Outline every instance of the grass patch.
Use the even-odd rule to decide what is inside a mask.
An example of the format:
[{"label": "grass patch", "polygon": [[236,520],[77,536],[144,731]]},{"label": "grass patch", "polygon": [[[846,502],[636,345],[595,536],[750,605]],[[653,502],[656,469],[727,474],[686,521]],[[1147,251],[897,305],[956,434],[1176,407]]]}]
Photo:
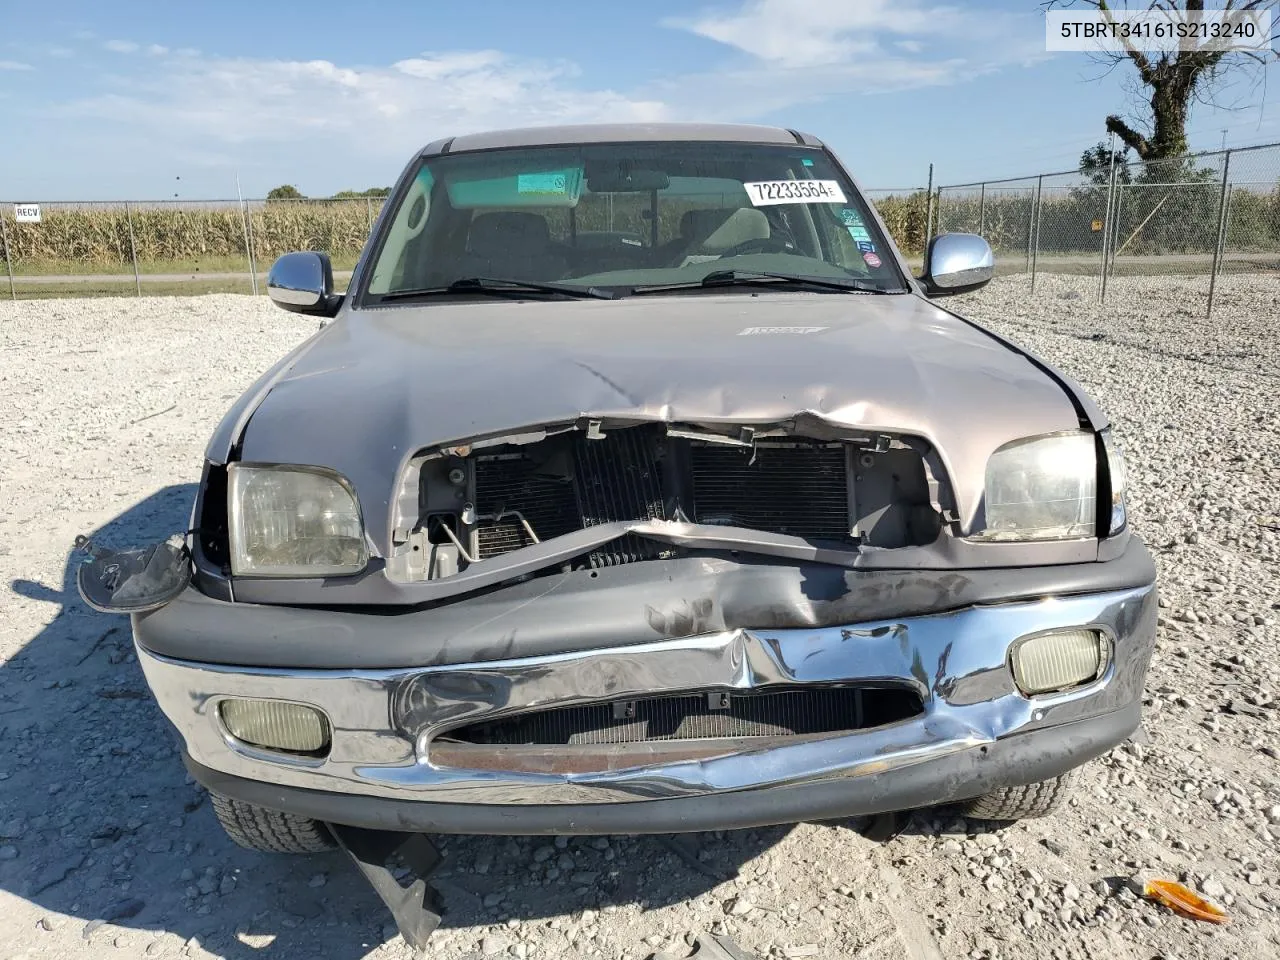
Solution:
[{"label": "grass patch", "polygon": [[[137,271],[141,276],[177,274],[189,275],[210,274],[241,274],[249,283],[249,264],[244,256],[205,257],[139,262]],[[133,277],[132,263],[100,263],[61,259],[46,259],[14,264],[14,277],[49,276],[102,276]],[[335,271],[351,271],[355,265],[358,255],[348,254],[331,257]],[[258,263],[259,277],[264,276],[271,263]],[[5,283],[6,275],[0,271],[0,284]]]},{"label": "grass patch", "polygon": [[[20,300],[58,298],[137,297],[137,288],[131,278],[127,281],[104,280],[100,281],[93,280],[68,283],[25,283],[15,285],[16,298]],[[252,294],[252,288],[247,277],[242,280],[168,281],[144,282],[141,287],[143,296],[194,296],[213,293],[229,293]],[[9,297],[0,280],[0,300]]]}]

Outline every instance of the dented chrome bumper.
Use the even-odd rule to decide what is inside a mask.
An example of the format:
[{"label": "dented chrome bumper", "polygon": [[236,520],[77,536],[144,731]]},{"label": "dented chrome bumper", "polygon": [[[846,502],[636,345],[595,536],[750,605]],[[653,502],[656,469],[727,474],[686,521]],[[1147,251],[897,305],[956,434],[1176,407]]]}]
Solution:
[{"label": "dented chrome bumper", "polygon": [[[1133,729],[1155,634],[1156,592],[1153,585],[1104,593],[969,607],[941,614],[809,629],[739,629],[685,638],[554,655],[428,667],[370,670],[296,670],[204,664],[167,658],[138,645],[139,658],[157,701],[182,738],[193,768],[212,778],[270,787],[267,805],[303,812],[320,792],[360,800],[414,801],[426,820],[416,828],[452,829],[426,811],[474,804],[493,810],[493,832],[521,832],[519,806],[529,807],[531,833],[548,806],[565,806],[566,818],[555,828],[574,832],[571,808],[778,791],[813,785],[848,796],[840,811],[849,815],[930,797],[938,802],[976,795],[995,786],[1051,776],[1102,752]],[[740,690],[843,681],[910,685],[924,702],[923,714],[898,724],[696,760],[661,761],[627,769],[561,773],[537,773],[445,766],[432,756],[433,736],[444,729],[537,707],[597,702],[708,688]],[[1010,645],[1025,635],[1063,627],[1089,627],[1102,631],[1114,643],[1110,663],[1098,681],[1063,693],[1027,699],[1016,690],[1008,664]],[[215,707],[225,697],[285,699],[310,704],[324,711],[332,726],[332,747],[325,759],[291,758],[250,748],[226,734]],[[1039,738],[1047,764],[1023,763],[984,766],[983,759],[1003,742],[1035,743]],[[763,822],[787,822],[808,810],[778,802]],[[720,822],[713,811],[702,829],[734,825],[734,811],[724,808]],[[895,795],[894,778],[914,784],[909,794]],[[461,830],[487,831],[482,813]],[[371,821],[353,812],[339,822]],[[625,813],[620,829],[639,829]],[[1105,717],[1124,717],[1118,724],[1096,725]],[[1108,732],[1079,739],[1086,728]]]}]

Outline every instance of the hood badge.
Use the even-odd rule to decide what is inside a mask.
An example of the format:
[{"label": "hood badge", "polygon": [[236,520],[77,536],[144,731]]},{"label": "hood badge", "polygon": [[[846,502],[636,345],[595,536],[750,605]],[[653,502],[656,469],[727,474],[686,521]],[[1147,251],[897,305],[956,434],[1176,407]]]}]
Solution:
[{"label": "hood badge", "polygon": [[829,328],[825,326],[758,326],[744,328],[736,335],[741,336],[772,335],[801,335],[818,333]]}]

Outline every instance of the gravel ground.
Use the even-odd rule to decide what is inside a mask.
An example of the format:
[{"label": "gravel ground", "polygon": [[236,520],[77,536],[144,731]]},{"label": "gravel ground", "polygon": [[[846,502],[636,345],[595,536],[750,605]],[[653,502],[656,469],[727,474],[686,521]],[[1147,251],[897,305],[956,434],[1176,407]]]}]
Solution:
[{"label": "gravel ground", "polygon": [[[438,883],[447,905],[446,923],[432,938],[433,957],[684,956],[694,934],[720,931],[761,956],[897,958],[1250,958],[1280,956],[1280,626],[1280,519],[1275,476],[1280,459],[1280,340],[1275,334],[1280,278],[1231,283],[1211,323],[1201,319],[1203,280],[1125,279],[1098,308],[1088,278],[1041,276],[1032,302],[1021,278],[1002,279],[961,306],[1080,379],[1115,419],[1130,458],[1133,520],[1156,554],[1163,596],[1158,655],[1147,688],[1145,737],[1084,768],[1077,799],[1060,815],[988,832],[946,813],[917,814],[900,824],[826,824],[675,838],[522,839],[446,838]],[[138,543],[182,529],[206,440],[220,412],[254,375],[315,327],[248,296],[0,303],[0,595],[0,957],[164,956],[408,957],[379,901],[341,857],[275,858],[239,850],[223,837],[200,790],[188,781],[132,656],[125,620],[91,613],[76,598],[66,552],[75,534],[97,530],[106,543]],[[1149,875],[1182,879],[1226,906],[1234,920],[1226,928],[1197,924],[1134,896],[1131,881]]]}]

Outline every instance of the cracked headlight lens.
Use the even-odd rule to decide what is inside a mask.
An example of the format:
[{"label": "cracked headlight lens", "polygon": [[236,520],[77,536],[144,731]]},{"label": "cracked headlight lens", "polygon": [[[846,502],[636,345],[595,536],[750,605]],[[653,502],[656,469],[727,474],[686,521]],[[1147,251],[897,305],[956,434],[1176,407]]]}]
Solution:
[{"label": "cracked headlight lens", "polygon": [[1007,444],[996,451],[988,461],[985,478],[986,529],[979,536],[987,540],[1050,540],[1094,537],[1098,526],[1096,505],[1098,465],[1096,442],[1093,433],[1080,432],[1024,439]]},{"label": "cracked headlight lens", "polygon": [[228,472],[231,570],[234,575],[305,577],[354,574],[365,568],[368,558],[361,516],[355,496],[346,480],[331,471],[310,467],[232,464]]}]

